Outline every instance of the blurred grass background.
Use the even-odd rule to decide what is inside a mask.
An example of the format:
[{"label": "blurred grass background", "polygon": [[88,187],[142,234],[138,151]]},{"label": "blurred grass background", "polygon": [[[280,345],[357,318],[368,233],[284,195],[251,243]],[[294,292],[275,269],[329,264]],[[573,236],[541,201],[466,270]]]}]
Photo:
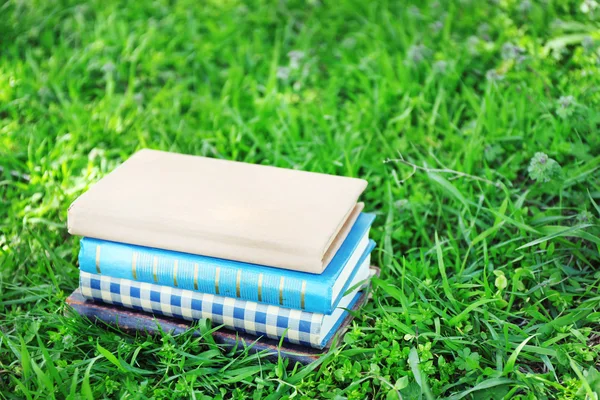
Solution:
[{"label": "blurred grass background", "polygon": [[[0,378],[0,398],[387,398],[522,398],[596,398],[600,390],[598,321],[600,181],[600,72],[600,8],[595,1],[428,1],[424,2],[300,1],[8,1],[0,6]],[[143,147],[366,178],[370,182],[364,197],[368,210],[379,214],[372,234],[379,244],[374,257],[383,274],[374,284],[374,300],[359,314],[344,341],[317,365],[304,367],[268,362],[260,356],[228,353],[206,338],[129,336],[90,325],[80,317],[64,316],[64,300],[77,285],[78,240],[66,232],[66,209],[77,196],[134,152]]]}]

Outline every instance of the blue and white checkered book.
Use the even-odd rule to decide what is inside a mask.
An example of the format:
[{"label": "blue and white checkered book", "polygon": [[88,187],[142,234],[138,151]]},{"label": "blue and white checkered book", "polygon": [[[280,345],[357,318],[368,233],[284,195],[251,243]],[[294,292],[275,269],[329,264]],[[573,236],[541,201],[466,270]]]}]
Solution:
[{"label": "blue and white checkered book", "polygon": [[[80,287],[83,296],[88,299],[171,317],[188,320],[210,319],[217,325],[258,336],[266,336],[273,339],[283,339],[292,343],[319,348],[323,348],[342,323],[348,313],[346,309],[351,308],[360,296],[359,288],[344,296],[331,315],[308,312],[248,301],[159,285],[96,274],[80,271]],[[355,287],[369,278],[370,256],[365,259],[349,287]]]}]

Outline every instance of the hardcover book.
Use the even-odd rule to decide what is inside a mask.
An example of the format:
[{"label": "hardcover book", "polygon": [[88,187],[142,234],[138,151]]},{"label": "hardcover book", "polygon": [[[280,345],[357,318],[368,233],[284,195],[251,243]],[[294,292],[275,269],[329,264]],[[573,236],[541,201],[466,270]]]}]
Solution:
[{"label": "hardcover book", "polygon": [[[246,301],[238,299],[201,293],[158,285],[90,273],[80,271],[80,290],[85,298],[124,307],[187,320],[210,319],[217,325],[258,336],[264,336],[274,339],[282,338],[288,342],[322,349],[339,327],[347,315],[348,311],[360,297],[360,287],[356,287],[351,293],[343,297],[334,312],[329,315],[309,312]],[[366,258],[351,283],[352,288],[368,280],[370,274],[369,267],[370,256]]]},{"label": "hardcover book", "polygon": [[357,271],[376,244],[368,238],[370,227],[374,219],[374,214],[361,213],[344,242],[322,275],[292,271],[216,258],[162,250],[89,238],[82,238],[79,256],[79,266],[81,271],[137,281],[151,283],[211,294],[319,313],[329,314],[334,310]]},{"label": "hardcover book", "polygon": [[[148,335],[153,336],[168,333],[177,336],[190,330],[193,337],[201,337],[205,334],[202,329],[195,329],[194,322],[182,320],[164,316],[159,316],[143,311],[113,305],[84,298],[81,294],[79,286],[65,301],[71,308],[64,311],[68,313],[74,312],[101,326],[111,325],[117,328],[119,332],[124,332],[136,335]],[[360,296],[349,311],[339,328],[330,338],[323,349],[317,349],[287,342],[281,343],[277,340],[224,329],[211,329],[212,336],[216,343],[228,350],[247,351],[251,353],[263,353],[265,357],[273,362],[277,362],[280,357],[290,359],[289,368],[293,368],[295,363],[299,362],[306,365],[317,360],[332,344],[343,336],[353,318],[353,312],[357,312],[369,299],[368,286],[362,289]],[[371,265],[370,276],[378,276],[379,270]]]},{"label": "hardcover book", "polygon": [[111,241],[202,255],[319,274],[324,270],[344,239],[363,206],[356,201],[367,185],[365,180],[330,175],[150,150],[143,150],[138,152],[93,186],[70,206],[68,214],[68,233]]}]

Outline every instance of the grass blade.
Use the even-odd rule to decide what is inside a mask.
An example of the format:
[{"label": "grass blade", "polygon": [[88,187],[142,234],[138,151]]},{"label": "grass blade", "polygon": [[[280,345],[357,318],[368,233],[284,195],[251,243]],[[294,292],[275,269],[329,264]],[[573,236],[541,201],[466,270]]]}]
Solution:
[{"label": "grass blade", "polygon": [[503,371],[503,375],[505,376],[512,372],[514,369],[517,358],[519,354],[523,349],[527,342],[532,339],[535,335],[532,335],[520,343],[511,355],[508,360],[505,366]]},{"label": "grass blade", "polygon": [[96,347],[99,353],[103,356],[110,362],[117,367],[120,371],[125,373],[127,371],[118,359],[109,351],[103,347],[98,343],[97,343]]},{"label": "grass blade", "polygon": [[446,272],[443,254],[440,243],[437,231],[435,231],[435,242],[436,252],[438,264],[438,268],[442,278],[442,286],[445,294],[450,301],[456,306],[458,305],[453,295],[449,284],[448,279]]},{"label": "grass blade", "polygon": [[462,193],[451,183],[439,174],[433,173],[428,173],[429,178],[440,186],[446,194],[462,203],[465,208],[469,208],[469,203]]},{"label": "grass blade", "polygon": [[409,354],[408,361],[412,372],[414,376],[417,383],[421,389],[421,394],[425,395],[426,399],[430,400],[434,399],[430,389],[427,381],[427,377],[422,374],[419,367],[420,360],[419,359],[418,353],[415,347],[412,347]]},{"label": "grass blade", "polygon": [[547,241],[559,237],[563,237],[576,236],[579,232],[588,227],[593,226],[592,224],[583,224],[585,225],[580,225],[563,229],[551,234],[535,240],[529,242],[517,248],[517,250],[521,250],[543,243]]},{"label": "grass blade", "polygon": [[460,393],[450,396],[447,400],[459,400],[475,392],[482,390],[487,389],[498,386],[511,384],[515,381],[505,378],[490,378],[479,383],[473,387]]}]

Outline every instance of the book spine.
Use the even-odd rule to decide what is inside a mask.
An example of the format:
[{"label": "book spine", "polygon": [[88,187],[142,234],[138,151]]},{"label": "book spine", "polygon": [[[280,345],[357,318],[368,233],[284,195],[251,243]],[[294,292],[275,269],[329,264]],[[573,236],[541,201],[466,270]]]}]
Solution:
[{"label": "book spine", "polygon": [[290,308],[319,313],[329,313],[331,309],[331,292],[322,288],[322,284],[318,280],[318,275],[314,275],[315,279],[301,279],[289,276],[282,270],[265,269],[264,273],[247,270],[242,263],[219,259],[94,239],[85,238],[80,241],[79,266],[82,271],[176,288]]},{"label": "book spine", "polygon": [[266,336],[273,339],[282,339],[294,343],[317,348],[321,347],[320,332],[324,315],[251,302],[242,300],[174,288],[80,271],[80,287],[82,295],[87,299],[191,321],[209,318],[217,325],[259,336]]}]

